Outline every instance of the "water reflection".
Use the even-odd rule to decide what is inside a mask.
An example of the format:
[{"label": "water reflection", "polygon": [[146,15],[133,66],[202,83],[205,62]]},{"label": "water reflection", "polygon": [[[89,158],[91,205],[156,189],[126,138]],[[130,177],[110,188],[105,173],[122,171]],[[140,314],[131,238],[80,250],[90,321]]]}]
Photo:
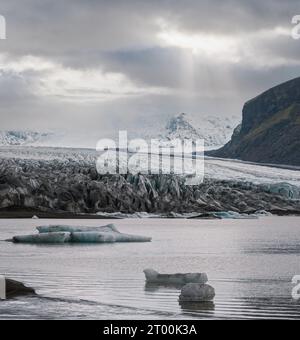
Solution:
[{"label": "water reflection", "polygon": [[177,290],[180,292],[184,285],[174,284],[168,284],[150,283],[146,283],[145,286],[145,291],[148,292],[155,292],[161,290],[169,289],[170,290]]},{"label": "water reflection", "polygon": [[271,244],[262,244],[254,248],[246,248],[244,252],[247,254],[264,254],[268,255],[285,254],[290,254],[288,255],[295,254],[300,254],[300,248],[299,244],[290,244],[275,243]]},{"label": "water reflection", "polygon": [[215,310],[215,306],[214,302],[191,302],[179,301],[179,304],[183,312],[214,312]]}]

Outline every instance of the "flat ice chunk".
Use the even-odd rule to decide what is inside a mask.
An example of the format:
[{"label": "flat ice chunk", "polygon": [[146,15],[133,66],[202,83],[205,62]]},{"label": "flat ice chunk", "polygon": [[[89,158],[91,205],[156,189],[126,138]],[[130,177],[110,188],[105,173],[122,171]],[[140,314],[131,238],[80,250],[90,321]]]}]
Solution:
[{"label": "flat ice chunk", "polygon": [[0,276],[0,300],[5,300],[6,298],[6,280],[4,276]]},{"label": "flat ice chunk", "polygon": [[62,232],[60,233],[50,233],[38,234],[23,236],[16,236],[12,239],[14,243],[20,243],[39,244],[55,244],[66,243],[70,241],[70,238],[71,234],[66,232]]},{"label": "flat ice chunk", "polygon": [[40,234],[45,233],[69,232],[114,232],[119,233],[118,229],[112,224],[111,224],[103,226],[97,227],[76,226],[60,225],[40,226],[36,228]]},{"label": "flat ice chunk", "polygon": [[190,283],[199,283],[203,284],[209,281],[206,273],[197,273],[175,274],[160,274],[156,271],[152,269],[146,269],[144,271],[146,278],[147,283],[166,284],[178,284],[180,285]]},{"label": "flat ice chunk", "polygon": [[179,296],[179,301],[182,302],[208,302],[213,300],[215,296],[215,292],[214,288],[209,285],[205,284],[191,283],[189,283],[182,288],[180,298]]}]

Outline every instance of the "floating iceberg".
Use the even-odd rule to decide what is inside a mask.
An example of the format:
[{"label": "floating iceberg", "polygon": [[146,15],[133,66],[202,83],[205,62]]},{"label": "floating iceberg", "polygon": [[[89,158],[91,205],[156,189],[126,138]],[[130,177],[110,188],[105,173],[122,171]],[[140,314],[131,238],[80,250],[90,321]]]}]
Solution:
[{"label": "floating iceberg", "polygon": [[182,302],[208,302],[213,300],[215,296],[215,292],[214,288],[207,284],[189,283],[182,288],[180,298],[179,296],[179,301]]},{"label": "floating iceberg", "polygon": [[13,237],[12,241],[15,243],[20,243],[39,244],[58,244],[70,242],[71,236],[71,234],[69,233],[62,232],[58,233],[54,232],[56,233],[50,233],[38,234],[22,236],[17,236]]},{"label": "floating iceberg", "polygon": [[40,234],[46,233],[63,232],[67,232],[71,233],[76,232],[113,232],[120,233],[117,229],[113,224],[109,224],[109,225],[97,227],[76,226],[60,225],[40,226],[36,228]]},{"label": "floating iceberg", "polygon": [[237,212],[231,211],[225,212],[226,211],[222,212],[213,212],[213,214],[216,218],[227,219],[258,219],[258,217],[257,215],[241,214]]},{"label": "floating iceberg", "polygon": [[203,273],[197,273],[175,274],[160,274],[156,271],[152,269],[147,269],[143,271],[145,275],[147,283],[162,284],[173,284],[184,285],[188,283],[196,283],[203,284],[209,281],[208,280],[207,274]]},{"label": "floating iceberg", "polygon": [[77,227],[58,225],[52,226],[43,226],[37,227],[39,234],[24,236],[16,236],[11,240],[15,243],[28,243],[37,244],[46,243],[50,244],[71,243],[103,243],[126,242],[151,242],[151,237],[123,234],[118,231],[114,225],[109,225],[101,227]]},{"label": "floating iceberg", "polygon": [[262,217],[268,217],[272,216],[272,213],[268,212],[264,210],[260,210],[255,212],[255,216]]}]

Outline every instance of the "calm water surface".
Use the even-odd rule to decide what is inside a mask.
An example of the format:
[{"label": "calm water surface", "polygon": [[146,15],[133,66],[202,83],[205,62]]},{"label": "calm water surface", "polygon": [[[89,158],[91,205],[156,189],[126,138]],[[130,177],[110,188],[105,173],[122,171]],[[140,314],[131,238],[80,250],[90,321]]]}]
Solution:
[{"label": "calm water surface", "polygon": [[[293,275],[300,274],[300,217],[268,217],[257,220],[218,220],[214,221],[146,219],[140,220],[118,220],[114,223],[122,232],[153,236],[153,243],[127,244],[80,245],[17,245],[0,241],[0,274],[19,280],[35,288],[41,297],[37,298],[23,298],[10,301],[0,302],[0,319],[162,319],[243,318],[269,318],[300,319],[300,302],[293,301],[291,295]],[[181,272],[207,272],[212,286],[216,289],[216,298],[214,304],[179,305],[178,298],[180,291],[175,287],[146,287],[143,272],[144,268],[153,268],[164,273]],[[10,238],[15,235],[32,233],[37,225],[62,224],[98,226],[112,221],[96,220],[79,221],[75,220],[0,220],[0,240]]]}]

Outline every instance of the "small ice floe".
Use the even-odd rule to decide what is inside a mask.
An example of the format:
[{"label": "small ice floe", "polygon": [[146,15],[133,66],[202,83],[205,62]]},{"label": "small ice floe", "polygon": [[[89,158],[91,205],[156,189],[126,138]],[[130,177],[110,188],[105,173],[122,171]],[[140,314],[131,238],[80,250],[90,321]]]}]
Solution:
[{"label": "small ice floe", "polygon": [[258,216],[256,215],[251,215],[243,213],[240,213],[232,211],[227,211],[229,212],[214,212],[213,214],[216,218],[227,219],[258,219]]},{"label": "small ice floe", "polygon": [[39,219],[39,217],[35,215],[31,218],[36,220]]},{"label": "small ice floe", "polygon": [[52,226],[43,226],[37,227],[39,234],[24,236],[16,236],[11,240],[15,243],[48,244],[78,243],[104,243],[127,242],[151,242],[151,237],[124,234],[120,233],[114,225],[110,225],[92,228],[93,227],[77,227],[58,225]]},{"label": "small ice floe", "polygon": [[36,293],[33,289],[26,286],[22,283],[14,280],[8,279],[3,276],[0,276],[0,300],[10,299],[15,297],[31,295],[36,295]]},{"label": "small ice floe", "polygon": [[0,300],[5,300],[6,298],[6,280],[4,276],[0,276]]},{"label": "small ice floe", "polygon": [[188,219],[205,219],[203,220],[212,219],[257,219],[261,216],[263,215],[259,214],[252,214],[240,213],[232,211],[224,211],[220,212],[210,212],[198,214],[191,216],[188,217]]},{"label": "small ice floe", "polygon": [[206,274],[204,273],[197,273],[175,274],[161,274],[156,271],[152,269],[147,269],[143,271],[145,275],[147,283],[156,284],[163,284],[180,285],[184,285],[188,283],[196,283],[203,284],[207,282],[208,282],[208,278]]},{"label": "small ice floe", "polygon": [[181,295],[179,297],[179,301],[182,302],[208,302],[213,301],[213,300],[215,296],[215,292],[214,288],[207,284],[191,283],[189,283],[183,287],[181,291]]},{"label": "small ice floe", "polygon": [[261,217],[268,217],[273,216],[272,213],[268,212],[264,210],[258,210],[260,211],[256,211],[255,214],[256,216]]},{"label": "small ice floe", "polygon": [[208,220],[213,220],[222,219],[222,217],[220,216],[214,215],[213,213],[209,212],[207,213],[195,214],[188,217],[187,218],[187,219],[191,219]]}]

